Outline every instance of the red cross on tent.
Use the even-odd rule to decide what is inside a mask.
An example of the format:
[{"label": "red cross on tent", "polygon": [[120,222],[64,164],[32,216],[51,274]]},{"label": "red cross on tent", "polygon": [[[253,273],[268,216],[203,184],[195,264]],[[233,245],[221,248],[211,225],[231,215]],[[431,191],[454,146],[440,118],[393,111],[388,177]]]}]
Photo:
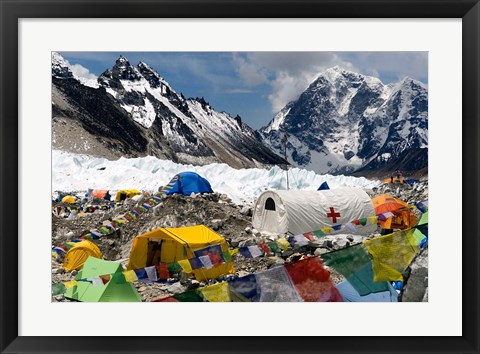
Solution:
[{"label": "red cross on tent", "polygon": [[327,217],[331,217],[332,218],[332,222],[335,223],[337,222],[337,217],[339,217],[341,216],[340,213],[336,212],[335,211],[333,207],[330,207],[330,213],[326,213]]}]

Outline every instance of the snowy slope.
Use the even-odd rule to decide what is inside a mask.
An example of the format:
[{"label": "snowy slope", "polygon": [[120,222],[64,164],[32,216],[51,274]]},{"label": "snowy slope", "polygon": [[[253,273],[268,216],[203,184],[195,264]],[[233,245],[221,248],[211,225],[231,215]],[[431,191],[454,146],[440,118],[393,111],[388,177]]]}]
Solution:
[{"label": "snowy slope", "polygon": [[426,87],[420,82],[407,78],[395,84],[385,85],[378,79],[334,67],[325,71],[294,101],[285,106],[260,133],[264,143],[279,154],[283,152],[283,130],[287,130],[288,142],[287,148],[289,161],[298,166],[323,173],[341,173],[350,172],[368,165],[372,168],[378,168],[392,162],[407,150],[428,148],[428,100]]},{"label": "snowy slope", "polygon": [[[228,195],[237,204],[252,203],[259,194],[266,189],[286,189],[286,172],[277,167],[273,167],[269,169],[234,169],[225,164],[214,164],[199,166],[177,164],[171,161],[158,159],[151,156],[140,158],[121,158],[114,161],[82,155],[71,154],[55,150],[52,153],[52,191],[72,192],[76,191],[84,193],[88,188],[108,189],[113,191],[132,188],[152,192],[156,192],[160,186],[166,185],[175,174],[185,171],[193,171],[208,179],[214,191]],[[320,175],[303,169],[294,168],[289,171],[289,189],[316,190],[322,182],[327,181],[331,188],[346,186],[362,188],[372,188],[379,185],[379,182],[366,179],[347,176]]]}]

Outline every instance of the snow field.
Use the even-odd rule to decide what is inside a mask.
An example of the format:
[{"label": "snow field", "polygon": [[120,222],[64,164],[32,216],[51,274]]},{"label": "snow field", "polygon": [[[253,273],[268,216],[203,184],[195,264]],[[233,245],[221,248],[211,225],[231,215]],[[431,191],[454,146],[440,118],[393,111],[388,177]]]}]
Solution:
[{"label": "snow field", "polygon": [[[166,185],[175,174],[186,171],[196,172],[209,181],[214,191],[228,195],[235,204],[252,204],[259,194],[266,189],[286,189],[286,172],[277,166],[267,169],[235,169],[225,164],[212,164],[203,166],[183,165],[149,156],[140,158],[121,158],[115,161],[52,150],[52,191],[78,192],[80,196],[89,188],[98,189],[107,189],[113,192],[123,189],[136,189],[151,192],[156,192],[160,186]],[[326,181],[332,189],[344,186],[362,188],[372,188],[379,185],[381,181],[374,181],[361,177],[321,175],[314,172],[292,167],[288,172],[289,182],[289,189],[316,190],[322,182]]]}]

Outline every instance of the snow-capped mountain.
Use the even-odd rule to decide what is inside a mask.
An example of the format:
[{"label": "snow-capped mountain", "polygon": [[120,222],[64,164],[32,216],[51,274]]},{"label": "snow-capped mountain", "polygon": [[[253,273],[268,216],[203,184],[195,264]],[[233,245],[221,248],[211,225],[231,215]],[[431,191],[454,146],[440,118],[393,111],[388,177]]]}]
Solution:
[{"label": "snow-capped mountain", "polygon": [[288,160],[295,165],[322,173],[350,173],[356,170],[373,170],[385,168],[389,170],[402,169],[407,172],[409,163],[406,158],[415,156],[415,169],[425,168],[427,164],[428,138],[428,89],[420,82],[406,77],[398,83],[385,85],[379,79],[344,70],[335,67],[325,71],[300,95],[298,99],[287,104],[259,134],[264,143],[278,153],[284,155],[284,131],[287,136],[287,152]]},{"label": "snow-capped mountain", "polygon": [[[203,98],[187,99],[181,94],[177,93],[158,73],[145,63],[141,62],[136,66],[131,65],[127,58],[120,56],[113,67],[101,74],[97,81],[98,88],[88,87],[80,82],[72,73],[67,62],[57,53],[52,56],[53,104],[53,122],[54,148],[77,152],[83,152],[108,157],[153,155],[179,162],[200,165],[217,162],[224,163],[237,168],[258,166],[283,163],[282,159],[262,144],[252,129],[241,121],[241,117],[231,117],[228,113],[215,111]],[[66,127],[81,139],[73,139],[72,134],[64,135]]]}]

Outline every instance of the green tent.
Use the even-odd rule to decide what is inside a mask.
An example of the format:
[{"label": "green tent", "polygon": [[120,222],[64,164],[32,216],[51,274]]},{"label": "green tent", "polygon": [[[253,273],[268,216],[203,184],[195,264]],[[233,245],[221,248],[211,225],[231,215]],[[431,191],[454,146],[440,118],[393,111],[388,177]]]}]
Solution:
[{"label": "green tent", "polygon": [[[67,290],[64,297],[84,302],[141,302],[141,298],[134,286],[130,283],[126,283],[122,274],[123,269],[120,263],[102,260],[90,256],[86,261],[83,267],[78,273],[74,280],[76,280],[111,274],[111,280],[102,286],[93,286],[90,282],[78,281],[77,285]],[[117,281],[118,278],[124,281]]]}]

